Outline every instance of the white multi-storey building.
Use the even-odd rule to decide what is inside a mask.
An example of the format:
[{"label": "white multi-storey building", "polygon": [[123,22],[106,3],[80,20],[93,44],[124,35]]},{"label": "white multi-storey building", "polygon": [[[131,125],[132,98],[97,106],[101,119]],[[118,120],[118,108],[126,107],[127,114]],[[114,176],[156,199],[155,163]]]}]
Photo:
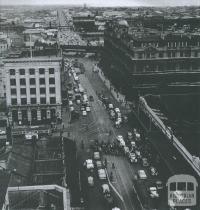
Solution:
[{"label": "white multi-storey building", "polygon": [[61,58],[56,57],[44,58],[28,58],[8,59],[4,60],[4,67],[6,74],[6,97],[7,105],[9,110],[10,120],[14,122],[25,124],[29,123],[32,124],[36,124],[40,122],[44,122],[54,120],[57,118],[61,118],[61,82],[60,78],[61,64]]}]

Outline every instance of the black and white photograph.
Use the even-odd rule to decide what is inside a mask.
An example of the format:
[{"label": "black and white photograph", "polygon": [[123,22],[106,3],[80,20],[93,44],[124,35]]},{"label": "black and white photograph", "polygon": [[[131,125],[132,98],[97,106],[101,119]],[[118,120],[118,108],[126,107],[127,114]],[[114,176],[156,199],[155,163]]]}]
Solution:
[{"label": "black and white photograph", "polygon": [[200,210],[200,0],[56,0],[0,0],[0,210]]}]

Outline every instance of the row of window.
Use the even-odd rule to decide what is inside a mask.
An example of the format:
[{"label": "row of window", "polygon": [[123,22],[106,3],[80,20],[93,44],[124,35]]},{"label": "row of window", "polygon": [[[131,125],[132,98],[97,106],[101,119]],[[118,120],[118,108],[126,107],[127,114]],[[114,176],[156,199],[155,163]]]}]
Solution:
[{"label": "row of window", "polygon": [[[39,83],[40,85],[44,85],[46,82],[45,83],[45,78],[39,78]],[[21,78],[20,81],[20,85],[26,85],[26,79],[25,78]],[[36,82],[35,78],[30,78],[29,82],[30,80],[30,85],[35,85],[36,83]],[[11,86],[15,86],[16,84],[16,79],[10,79],[10,84]],[[49,84],[55,84],[55,78],[49,78]]]},{"label": "row of window", "polygon": [[[30,68],[29,70],[29,74],[31,75],[35,75],[35,69],[34,68]],[[45,74],[45,69],[43,68],[39,68],[39,74]],[[25,75],[25,69],[19,69],[19,74],[21,75]],[[11,69],[9,70],[10,74],[11,75],[15,75],[16,73],[15,69]],[[49,68],[49,74],[54,74],[54,68]]]},{"label": "row of window", "polygon": [[[139,59],[146,58],[156,58],[156,54],[154,53],[144,53],[146,54],[142,53],[138,53],[138,57]],[[190,51],[186,51],[186,52],[181,51],[180,53],[180,57],[191,57],[191,53]],[[167,57],[178,57],[176,52],[168,52],[167,55]],[[163,52],[159,52],[158,55],[159,58],[164,58],[164,54]],[[194,57],[198,57],[198,52],[195,52],[194,55]],[[134,53],[132,53],[133,58],[134,57]]]},{"label": "row of window", "polygon": [[[50,87],[49,90],[50,94],[54,94],[55,92],[55,87]],[[26,88],[20,88],[20,94],[26,94]],[[30,94],[36,94],[36,88],[30,88]],[[45,94],[46,92],[46,88],[40,88],[40,94]],[[13,88],[11,90],[11,95],[16,95],[16,90],[17,89]]]},{"label": "row of window", "polygon": [[[27,98],[21,98],[21,105],[27,105]],[[56,104],[56,98],[54,97],[50,97],[50,104]],[[41,97],[40,100],[40,104],[46,104],[46,98],[45,97]],[[13,105],[17,105],[17,99],[16,98],[12,98],[11,100],[11,104]],[[37,104],[37,102],[36,98],[31,98],[30,103],[33,104]]]}]

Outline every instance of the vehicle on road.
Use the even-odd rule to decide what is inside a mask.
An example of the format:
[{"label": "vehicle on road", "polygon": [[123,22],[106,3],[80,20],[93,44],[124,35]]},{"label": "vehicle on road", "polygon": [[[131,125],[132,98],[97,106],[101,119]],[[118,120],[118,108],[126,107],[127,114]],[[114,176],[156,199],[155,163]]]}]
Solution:
[{"label": "vehicle on road", "polygon": [[138,161],[136,157],[135,153],[130,153],[129,155],[129,159],[131,163],[137,163]]},{"label": "vehicle on road", "polygon": [[124,149],[124,153],[125,155],[129,153],[129,149],[126,145],[123,149]]},{"label": "vehicle on road", "polygon": [[108,104],[108,108],[111,109],[115,108],[114,107],[113,104]]},{"label": "vehicle on road", "polygon": [[93,157],[94,155],[94,160],[100,160],[100,154],[97,150],[97,152],[94,152]]},{"label": "vehicle on road", "polygon": [[147,176],[144,170],[139,170],[138,173],[139,178],[142,179],[147,179]]},{"label": "vehicle on road", "polygon": [[74,107],[72,106],[70,106],[70,110],[71,112],[74,111]]},{"label": "vehicle on road", "polygon": [[111,195],[110,189],[108,184],[103,184],[102,186],[102,190],[104,197],[109,204],[112,204],[113,202],[113,197]]},{"label": "vehicle on road", "polygon": [[150,170],[150,174],[153,176],[158,176],[158,172],[156,168],[152,166],[148,169]]},{"label": "vehicle on road", "polygon": [[162,181],[158,180],[157,182],[156,180],[156,186],[158,190],[163,190],[164,187]]},{"label": "vehicle on road", "polygon": [[88,169],[94,169],[94,165],[92,159],[87,159],[84,163],[85,167]]},{"label": "vehicle on road", "polygon": [[138,159],[142,158],[141,153],[139,150],[138,150],[135,151],[137,158],[140,158]]},{"label": "vehicle on road", "polygon": [[82,104],[80,110],[83,111],[85,110],[85,106],[83,105]]},{"label": "vehicle on road", "polygon": [[92,95],[89,96],[89,101],[92,101],[90,102],[94,101],[94,99]]},{"label": "vehicle on road", "polygon": [[128,140],[132,141],[131,140],[133,139],[133,135],[132,132],[128,132],[127,135]]},{"label": "vehicle on road", "polygon": [[98,176],[100,180],[105,180],[107,178],[106,175],[105,169],[99,169],[98,172]]},{"label": "vehicle on road", "polygon": [[115,126],[116,128],[120,128],[121,126],[121,121],[117,120],[116,122],[115,120]]},{"label": "vehicle on road", "polygon": [[88,185],[92,187],[94,186],[94,178],[91,176],[89,176],[88,179]]},{"label": "vehicle on road", "polygon": [[147,158],[142,158],[142,164],[144,167],[148,167],[149,166],[149,162],[148,162]]},{"label": "vehicle on road", "polygon": [[78,105],[82,102],[78,99],[77,98],[76,102]]},{"label": "vehicle on road", "polygon": [[84,109],[82,112],[82,116],[87,116],[87,113]]},{"label": "vehicle on road", "polygon": [[89,112],[91,111],[91,108],[88,106],[86,106],[86,111]]},{"label": "vehicle on road", "polygon": [[108,184],[104,184],[100,187],[102,187],[102,192],[103,194],[108,193],[110,193],[110,189]]},{"label": "vehicle on road", "polygon": [[101,169],[102,167],[102,162],[99,160],[98,160],[95,162],[96,164],[97,169]]},{"label": "vehicle on road", "polygon": [[120,146],[122,147],[127,145],[125,145],[125,142],[122,135],[118,135],[116,138],[117,141],[119,145]]},{"label": "vehicle on road", "polygon": [[70,99],[68,103],[70,105],[68,106],[73,106],[73,103]]},{"label": "vehicle on road", "polygon": [[120,109],[118,108],[116,108],[114,109],[116,113],[120,113]]},{"label": "vehicle on road", "polygon": [[148,189],[150,197],[153,198],[159,198],[159,195],[156,187],[149,187],[149,191]]}]

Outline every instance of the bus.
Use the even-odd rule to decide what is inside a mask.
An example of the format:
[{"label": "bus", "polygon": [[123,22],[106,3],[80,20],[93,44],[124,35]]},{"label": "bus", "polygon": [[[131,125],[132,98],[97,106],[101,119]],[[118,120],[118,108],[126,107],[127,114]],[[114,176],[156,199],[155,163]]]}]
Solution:
[{"label": "bus", "polygon": [[175,175],[169,178],[166,185],[168,190],[168,205],[173,207],[174,206],[195,206],[197,202],[197,188],[198,184],[196,180],[193,176],[184,174],[179,174],[181,175]]}]

